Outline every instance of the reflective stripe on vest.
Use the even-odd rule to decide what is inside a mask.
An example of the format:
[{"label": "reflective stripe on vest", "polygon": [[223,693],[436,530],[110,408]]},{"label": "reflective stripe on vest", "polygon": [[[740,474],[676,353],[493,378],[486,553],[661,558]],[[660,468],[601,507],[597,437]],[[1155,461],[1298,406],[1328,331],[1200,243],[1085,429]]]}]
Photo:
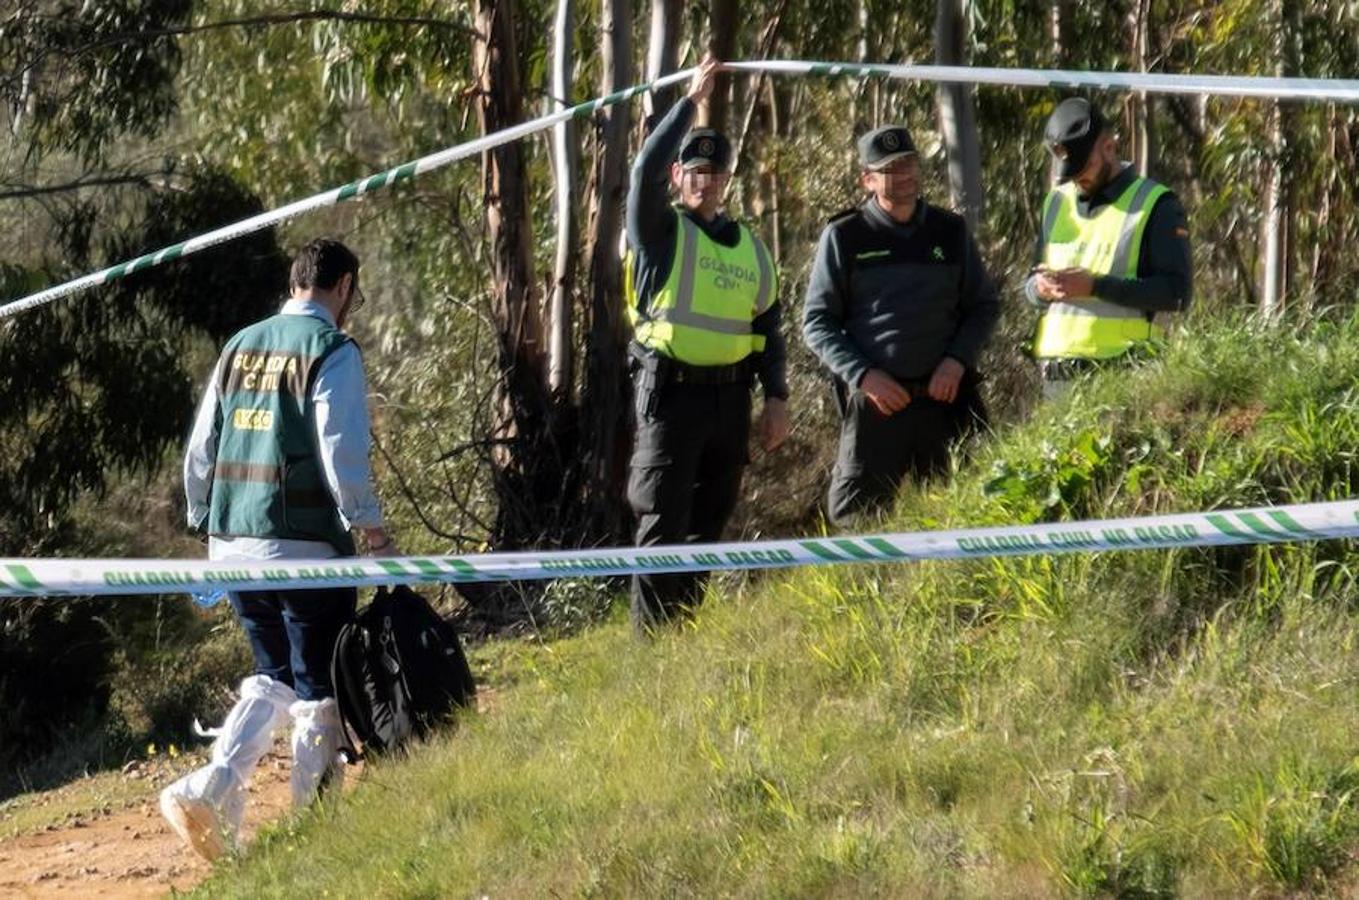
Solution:
[{"label": "reflective stripe on vest", "polygon": [[[1154,204],[1169,189],[1149,179],[1138,177],[1111,203],[1089,218],[1077,212],[1077,186],[1069,181],[1050,192],[1045,200],[1043,217],[1044,265],[1051,269],[1082,267],[1096,276],[1136,277],[1143,235]],[[1083,358],[1102,359],[1120,356],[1135,345],[1164,335],[1162,330],[1147,318],[1144,312],[1095,298],[1087,298],[1077,303],[1056,302],[1049,304],[1039,324],[1034,346],[1035,355],[1041,358]]]},{"label": "reflective stripe on vest", "polygon": [[632,275],[633,260],[630,253],[625,263],[625,289],[629,320],[634,325],[637,343],[690,365],[713,366],[733,364],[764,348],[765,336],[752,333],[753,320],[772,306],[777,296],[774,267],[766,246],[746,227],[740,224],[740,239],[735,247],[726,247],[709,238],[688,216],[679,213],[674,257],[667,279],[652,298],[645,313],[640,313]]}]

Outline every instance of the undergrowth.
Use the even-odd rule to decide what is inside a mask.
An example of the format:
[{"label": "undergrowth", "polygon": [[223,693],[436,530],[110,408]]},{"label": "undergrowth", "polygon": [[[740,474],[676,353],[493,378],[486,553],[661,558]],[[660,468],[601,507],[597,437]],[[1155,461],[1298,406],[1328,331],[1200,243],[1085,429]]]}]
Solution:
[{"label": "undergrowth", "polygon": [[[578,896],[1224,896],[1346,891],[1359,828],[1354,730],[1356,556],[1347,542],[1232,548],[1159,550],[908,565],[810,568],[766,576],[729,597],[714,590],[694,621],[646,645],[631,638],[621,603],[599,626],[554,642],[490,644],[477,652],[482,671],[494,670],[490,709],[401,761],[376,766],[343,802],[275,825],[242,860],[225,864],[202,889],[207,895]],[[1133,515],[1352,497],[1359,435],[1359,322],[1346,319],[1264,331],[1244,319],[1185,332],[1159,357],[1093,379],[1023,423],[987,437],[949,484],[908,489],[886,527],[908,529]]]}]

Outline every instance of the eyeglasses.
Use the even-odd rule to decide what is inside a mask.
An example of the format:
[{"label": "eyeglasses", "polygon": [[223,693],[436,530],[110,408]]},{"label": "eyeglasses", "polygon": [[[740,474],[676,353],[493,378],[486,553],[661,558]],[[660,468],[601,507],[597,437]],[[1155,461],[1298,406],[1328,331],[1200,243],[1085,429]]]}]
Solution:
[{"label": "eyeglasses", "polygon": [[366,302],[366,296],[355,279],[353,287],[350,310],[351,313],[356,312],[363,307]]}]

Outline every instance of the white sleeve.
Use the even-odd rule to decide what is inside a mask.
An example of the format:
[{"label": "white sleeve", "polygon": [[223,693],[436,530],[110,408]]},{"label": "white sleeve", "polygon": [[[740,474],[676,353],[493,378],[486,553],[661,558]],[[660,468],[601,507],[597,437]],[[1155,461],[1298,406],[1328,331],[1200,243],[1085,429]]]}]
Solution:
[{"label": "white sleeve", "polygon": [[335,500],[345,527],[371,528],[382,527],[382,516],[373,486],[369,460],[370,432],[366,388],[361,356],[357,346],[351,342],[333,352],[321,365],[315,377],[312,393],[319,461],[325,482]]},{"label": "white sleeve", "polygon": [[218,439],[219,361],[214,367],[209,381],[199,405],[189,438],[183,465],[183,476],[185,495],[187,503],[187,520],[189,527],[197,529],[205,525],[210,509],[210,498]]}]

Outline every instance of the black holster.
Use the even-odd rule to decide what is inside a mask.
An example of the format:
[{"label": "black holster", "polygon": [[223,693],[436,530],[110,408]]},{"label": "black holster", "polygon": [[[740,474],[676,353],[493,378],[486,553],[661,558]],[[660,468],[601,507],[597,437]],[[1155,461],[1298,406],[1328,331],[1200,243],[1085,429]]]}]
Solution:
[{"label": "black holster", "polygon": [[628,347],[629,359],[629,370],[633,378],[635,395],[636,411],[639,418],[648,419],[654,417],[662,390],[669,383],[671,372],[668,359],[643,347],[633,341]]}]

